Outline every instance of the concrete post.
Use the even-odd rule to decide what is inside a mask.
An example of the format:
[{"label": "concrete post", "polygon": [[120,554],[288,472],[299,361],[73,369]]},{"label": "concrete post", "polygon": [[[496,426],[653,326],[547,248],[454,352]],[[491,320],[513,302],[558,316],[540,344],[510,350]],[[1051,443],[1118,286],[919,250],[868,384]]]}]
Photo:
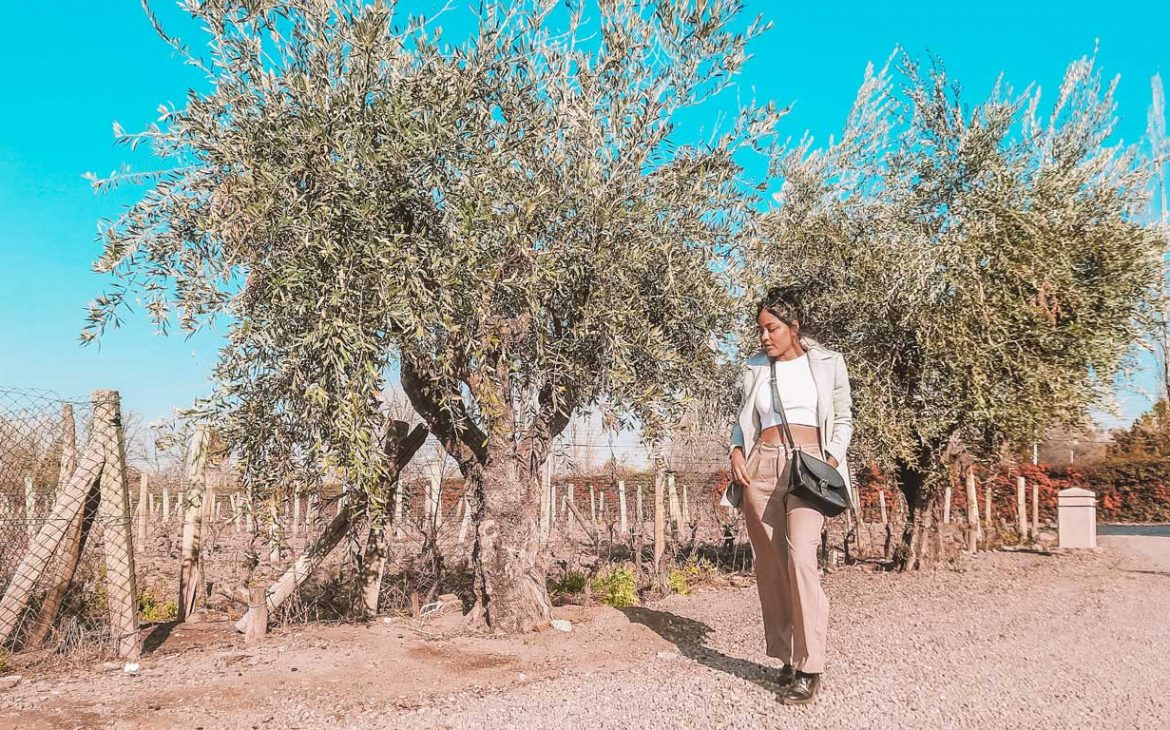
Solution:
[{"label": "concrete post", "polygon": [[1058,496],[1058,524],[1059,546],[1063,548],[1080,548],[1095,549],[1097,545],[1096,524],[1096,503],[1095,494],[1091,491],[1075,487],[1059,491]]}]

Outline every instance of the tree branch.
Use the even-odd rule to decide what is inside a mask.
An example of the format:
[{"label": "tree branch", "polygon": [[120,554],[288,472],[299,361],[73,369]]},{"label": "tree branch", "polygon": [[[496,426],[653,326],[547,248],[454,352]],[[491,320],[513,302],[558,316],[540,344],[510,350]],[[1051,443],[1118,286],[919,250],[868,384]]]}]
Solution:
[{"label": "tree branch", "polygon": [[417,413],[422,417],[448,453],[462,465],[471,458],[482,464],[487,460],[486,436],[471,419],[456,385],[450,385],[445,389],[435,378],[424,375],[405,358],[402,362],[401,377],[403,389]]}]

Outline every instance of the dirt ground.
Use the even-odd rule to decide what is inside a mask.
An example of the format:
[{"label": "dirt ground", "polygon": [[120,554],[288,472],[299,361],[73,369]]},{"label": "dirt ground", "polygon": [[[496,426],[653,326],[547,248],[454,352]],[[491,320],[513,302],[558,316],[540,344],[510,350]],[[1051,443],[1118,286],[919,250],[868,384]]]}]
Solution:
[{"label": "dirt ground", "polygon": [[555,611],[574,625],[569,634],[551,629],[519,638],[492,637],[468,630],[456,612],[417,621],[396,619],[364,625],[312,626],[272,634],[259,646],[247,647],[227,622],[185,624],[151,637],[138,673],[94,666],[56,675],[28,676],[14,688],[0,690],[0,728],[422,728],[691,727],[1170,727],[1170,537],[1107,537],[1097,553],[984,553],[957,566],[916,575],[881,574],[863,566],[838,570],[825,580],[832,605],[830,664],[818,703],[798,710],[777,705],[769,673],[776,663],[763,655],[761,621],[753,584],[700,592],[630,609],[563,607]]}]

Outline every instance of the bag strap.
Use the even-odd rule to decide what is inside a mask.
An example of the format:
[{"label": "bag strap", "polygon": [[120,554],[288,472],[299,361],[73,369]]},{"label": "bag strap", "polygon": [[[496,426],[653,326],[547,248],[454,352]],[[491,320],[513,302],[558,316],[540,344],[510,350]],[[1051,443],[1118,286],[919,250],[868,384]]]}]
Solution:
[{"label": "bag strap", "polygon": [[773,410],[780,415],[786,437],[788,438],[789,447],[792,451],[796,451],[796,446],[783,406],[778,387],[777,379],[776,362],[775,358],[770,358],[771,380],[771,392],[773,404]]}]

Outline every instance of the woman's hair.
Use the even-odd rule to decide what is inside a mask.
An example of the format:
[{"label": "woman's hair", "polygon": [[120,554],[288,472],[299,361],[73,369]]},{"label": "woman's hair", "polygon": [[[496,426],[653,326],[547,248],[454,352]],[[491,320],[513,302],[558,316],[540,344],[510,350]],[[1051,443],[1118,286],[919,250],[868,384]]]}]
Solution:
[{"label": "woman's hair", "polygon": [[800,324],[803,329],[805,322],[805,318],[802,310],[798,303],[797,293],[791,287],[775,286],[768,290],[762,299],[758,302],[757,311],[757,317],[762,312],[766,311],[773,315],[789,326]]}]

